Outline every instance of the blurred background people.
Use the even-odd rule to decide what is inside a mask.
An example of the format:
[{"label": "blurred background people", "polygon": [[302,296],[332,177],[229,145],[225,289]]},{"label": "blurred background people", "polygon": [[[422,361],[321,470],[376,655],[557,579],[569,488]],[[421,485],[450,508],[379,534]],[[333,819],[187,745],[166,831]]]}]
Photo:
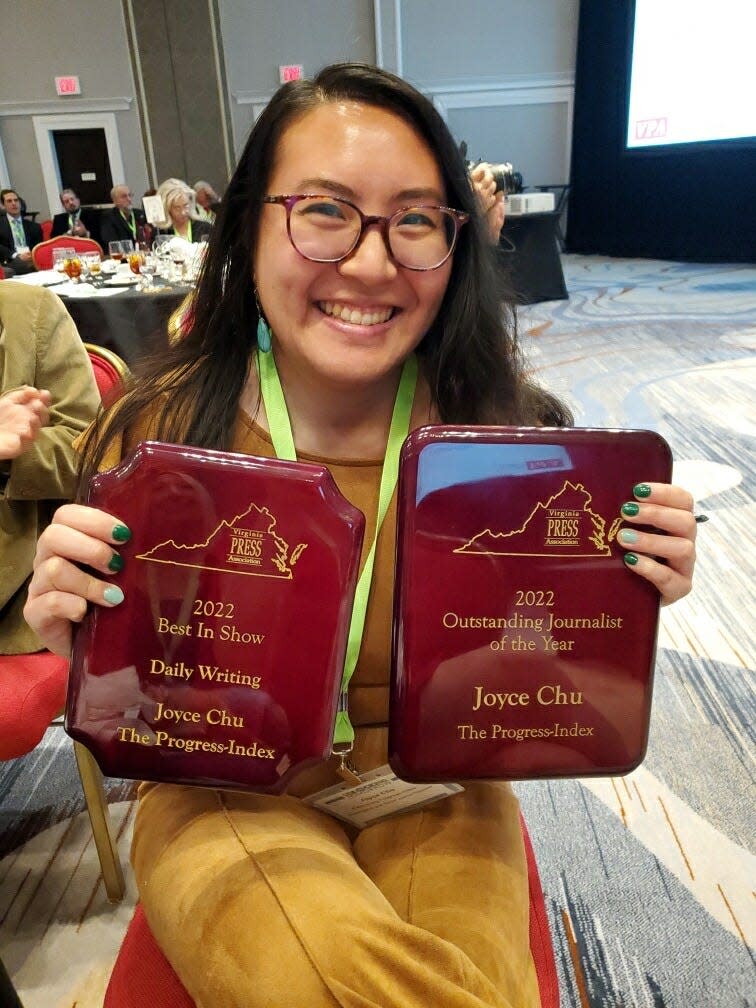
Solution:
[{"label": "blurred background people", "polygon": [[165,209],[165,220],[158,230],[158,234],[171,234],[179,236],[189,242],[196,243],[209,236],[212,226],[208,221],[199,219],[195,214],[194,191],[183,180],[167,179],[157,188]]},{"label": "blurred background people", "polygon": [[8,275],[21,275],[34,272],[35,268],[32,261],[31,249],[43,239],[41,227],[34,222],[26,219],[22,216],[22,202],[16,190],[8,188],[0,191],[0,199],[5,213],[0,215],[0,261]]},{"label": "blurred background people", "polygon": [[67,188],[60,192],[60,200],[65,212],[54,215],[51,233],[51,237],[66,235],[82,237],[90,237],[99,242],[99,224],[97,212],[88,208],[82,208],[78,195],[73,189]]},{"label": "blurred background people", "polygon": [[142,210],[132,207],[133,194],[125,183],[113,187],[111,191],[111,199],[114,205],[112,209],[104,212],[101,216],[100,223],[101,244],[106,253],[110,241],[117,241],[132,240],[135,244],[143,240],[146,222],[145,216]]},{"label": "blurred background people", "polygon": [[203,180],[195,182],[193,189],[195,194],[196,216],[200,219],[206,220],[213,224],[217,210],[220,205],[220,198],[217,193],[209,183]]}]

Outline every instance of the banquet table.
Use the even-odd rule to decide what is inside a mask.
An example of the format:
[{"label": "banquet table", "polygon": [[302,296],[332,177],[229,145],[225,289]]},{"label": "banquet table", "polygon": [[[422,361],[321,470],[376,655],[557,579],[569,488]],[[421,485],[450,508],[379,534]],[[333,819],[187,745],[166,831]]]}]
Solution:
[{"label": "banquet table", "polygon": [[75,323],[82,341],[105,347],[114,352],[132,367],[142,352],[168,343],[167,324],[170,317],[191,290],[189,286],[166,285],[151,291],[140,292],[131,287],[106,287],[94,289],[88,285],[59,282],[59,275],[50,270],[13,279],[18,282],[33,283],[49,286],[54,293],[58,294]]},{"label": "banquet table", "polygon": [[108,298],[66,296],[60,295],[84,342],[102,346],[113,351],[132,366],[141,353],[162,343],[167,344],[167,322],[189,292],[190,287],[174,287],[159,288],[154,292],[139,292],[132,289],[123,290]]}]

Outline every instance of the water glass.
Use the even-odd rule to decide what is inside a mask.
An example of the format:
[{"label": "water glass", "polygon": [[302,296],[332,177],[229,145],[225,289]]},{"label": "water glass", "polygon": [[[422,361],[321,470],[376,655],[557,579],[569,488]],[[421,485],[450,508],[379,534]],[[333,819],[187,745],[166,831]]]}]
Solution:
[{"label": "water glass", "polygon": [[138,289],[145,291],[150,290],[154,287],[152,281],[158,269],[158,264],[157,257],[153,254],[148,252],[144,254],[141,266],[141,273],[142,281]]},{"label": "water glass", "polygon": [[75,254],[75,248],[57,247],[52,250],[52,268],[56,271],[61,273],[65,272],[64,264],[66,259],[72,258]]},{"label": "water glass", "polygon": [[153,245],[153,252],[157,259],[157,274],[169,280],[172,271],[171,256],[171,243],[173,240],[173,235],[158,235],[154,238]]},{"label": "water glass", "polygon": [[101,258],[99,253],[95,252],[89,252],[82,255],[82,264],[88,278],[99,279],[101,271]]},{"label": "water glass", "polygon": [[110,258],[118,262],[127,261],[129,256],[134,249],[134,242],[130,240],[121,240],[117,241],[111,241],[108,246]]}]

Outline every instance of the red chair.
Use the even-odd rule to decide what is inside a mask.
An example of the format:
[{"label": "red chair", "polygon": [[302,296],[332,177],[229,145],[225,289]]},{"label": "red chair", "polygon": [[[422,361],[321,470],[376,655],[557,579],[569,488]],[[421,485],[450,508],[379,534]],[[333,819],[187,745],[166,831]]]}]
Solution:
[{"label": "red chair", "polygon": [[74,248],[77,253],[92,252],[103,254],[102,247],[94,239],[75,236],[57,236],[36,244],[32,250],[32,260],[36,270],[48,270],[52,268],[52,253],[54,248]]},{"label": "red chair", "polygon": [[[196,1008],[195,1004],[156,942],[147,922],[142,906],[138,904],[127,931],[113,969],[102,1008],[143,1008],[146,1004],[152,1008]],[[543,893],[533,850],[525,822],[521,819],[528,871],[530,906],[530,948],[538,979],[541,1008],[559,1008],[560,1001],[557,975]]]},{"label": "red chair", "polygon": [[51,722],[62,710],[65,704],[68,661],[48,652],[39,652],[26,655],[0,656],[0,761],[13,759],[28,753],[37,746]]},{"label": "red chair", "polygon": [[[51,723],[64,708],[68,673],[68,661],[47,651],[23,655],[0,656],[0,761],[16,758],[34,749]],[[89,751],[74,741],[74,751],[108,898],[115,903],[122,898],[125,886],[116,846],[109,827],[109,818],[102,774]],[[120,392],[129,377],[129,371],[123,360],[107,349],[85,344],[101,397],[107,398]]]},{"label": "red chair", "polygon": [[530,913],[529,924],[530,949],[538,980],[541,1008],[559,1008],[560,998],[558,978],[549,926],[549,921],[535,855],[529,833],[523,817],[520,816],[528,870]]},{"label": "red chair", "polygon": [[131,374],[127,365],[118,355],[104,347],[88,343],[83,344],[89,356],[95,379],[101,398],[106,406],[112,401],[120,396],[130,381]]},{"label": "red chair", "polygon": [[[31,751],[37,746],[46,730],[64,708],[68,673],[68,660],[46,651],[28,654],[0,656],[0,760],[15,759]],[[125,886],[116,846],[109,828],[109,818],[102,775],[90,752],[74,741],[74,750],[87,809],[100,862],[104,885],[110,901],[117,902],[122,898]]]},{"label": "red chair", "polygon": [[44,241],[50,240],[53,224],[52,219],[48,219],[40,222],[40,226],[42,230],[43,240]]}]

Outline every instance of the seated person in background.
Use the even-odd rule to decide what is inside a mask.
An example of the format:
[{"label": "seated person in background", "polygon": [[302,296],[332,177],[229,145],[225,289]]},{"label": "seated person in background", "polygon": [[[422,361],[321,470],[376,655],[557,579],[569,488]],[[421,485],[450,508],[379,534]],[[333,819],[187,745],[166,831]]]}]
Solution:
[{"label": "seated person in background", "polygon": [[0,193],[0,201],[5,211],[0,217],[0,262],[10,275],[21,275],[35,272],[31,254],[32,248],[43,240],[41,226],[22,217],[22,202],[17,192],[12,189],[3,189]]},{"label": "seated person in background", "polygon": [[176,179],[168,179],[159,186],[158,191],[165,209],[166,219],[158,229],[158,234],[174,234],[190,242],[196,243],[209,236],[212,226],[208,221],[198,219],[195,215],[194,192],[186,183]]},{"label": "seated person in background", "polygon": [[65,212],[54,215],[51,233],[51,237],[66,235],[81,237],[90,237],[99,242],[98,216],[96,211],[86,208],[82,208],[80,200],[76,192],[69,188],[61,191],[60,200]]},{"label": "seated person in background", "polygon": [[200,219],[213,223],[215,219],[215,215],[220,204],[220,198],[217,193],[208,182],[201,180],[195,183],[193,188],[195,194],[196,216]]},{"label": "seated person in background", "polygon": [[143,238],[146,220],[143,210],[132,208],[133,195],[127,185],[121,184],[113,187],[110,194],[115,207],[102,213],[100,220],[100,231],[102,248],[107,255],[109,242],[116,241],[132,240],[135,244]]},{"label": "seated person in background", "polygon": [[23,618],[22,610],[26,597],[26,584],[31,574],[37,539],[59,504],[75,495],[77,460],[71,442],[95,417],[100,400],[89,360],[72,320],[59,299],[47,289],[14,283],[0,283],[0,558],[0,654],[20,654],[40,650],[43,646]]}]

